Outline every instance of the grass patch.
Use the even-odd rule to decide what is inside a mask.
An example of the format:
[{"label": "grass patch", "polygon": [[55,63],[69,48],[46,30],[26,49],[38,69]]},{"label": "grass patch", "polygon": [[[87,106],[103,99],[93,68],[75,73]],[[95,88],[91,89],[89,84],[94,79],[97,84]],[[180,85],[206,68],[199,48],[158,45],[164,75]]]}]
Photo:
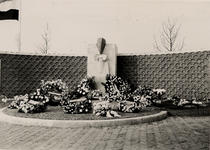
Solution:
[{"label": "grass patch", "polygon": [[[3,111],[5,114],[18,117],[29,118],[43,119],[56,120],[105,120],[112,119],[114,118],[110,118],[101,116],[97,116],[91,113],[83,114],[72,114],[64,113],[61,107],[59,106],[48,106],[48,107],[45,112],[30,114],[29,112],[28,114],[22,113],[17,112],[17,109],[8,109],[8,108]],[[121,115],[121,117],[115,117],[114,119],[130,118],[135,117],[139,117],[156,114],[157,113],[161,111],[157,109],[155,109],[152,107],[148,107],[143,109],[138,113],[128,113],[118,112],[119,115]]]},{"label": "grass patch", "polygon": [[[5,114],[18,117],[29,118],[43,119],[54,120],[103,120],[114,119],[101,116],[97,116],[91,113],[83,114],[72,114],[64,113],[61,107],[59,106],[48,106],[45,112],[38,113],[32,114],[28,113],[30,114],[21,113],[17,112],[17,109],[8,109],[8,108],[3,111]],[[128,113],[118,112],[119,116],[120,114],[122,116],[119,118],[113,118],[116,119],[126,118],[139,117],[146,116],[155,114],[161,111],[167,111],[169,116],[188,116],[192,117],[205,116],[210,116],[210,106],[206,107],[194,108],[169,108],[165,106],[166,107],[159,107],[151,106],[153,107],[148,107],[144,108],[138,113]],[[0,102],[0,108],[3,108],[8,106],[11,102],[12,101],[10,101],[6,103]]]}]

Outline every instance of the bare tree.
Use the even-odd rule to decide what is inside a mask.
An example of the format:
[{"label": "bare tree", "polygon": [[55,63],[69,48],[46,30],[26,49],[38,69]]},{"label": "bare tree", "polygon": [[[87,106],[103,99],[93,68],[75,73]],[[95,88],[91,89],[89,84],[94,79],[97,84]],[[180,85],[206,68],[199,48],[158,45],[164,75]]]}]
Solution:
[{"label": "bare tree", "polygon": [[51,37],[50,39],[51,30],[50,32],[48,24],[47,22],[46,29],[44,29],[44,34],[41,34],[42,38],[44,41],[44,42],[39,44],[35,44],[35,45],[40,52],[43,53],[48,53],[48,52],[50,48],[50,43]]},{"label": "bare tree", "polygon": [[162,23],[162,27],[163,31],[161,32],[160,33],[160,37],[161,45],[163,46],[161,46],[158,44],[156,39],[154,35],[153,34],[154,39],[154,43],[153,45],[155,50],[158,51],[163,51],[163,49],[167,49],[166,50],[171,52],[172,51],[181,51],[185,45],[184,42],[184,37],[182,41],[183,42],[180,42],[176,43],[179,33],[179,32],[181,25],[177,28],[176,29],[177,22],[178,21],[174,19],[172,23],[171,23],[169,18],[168,17],[168,22],[164,22]]}]

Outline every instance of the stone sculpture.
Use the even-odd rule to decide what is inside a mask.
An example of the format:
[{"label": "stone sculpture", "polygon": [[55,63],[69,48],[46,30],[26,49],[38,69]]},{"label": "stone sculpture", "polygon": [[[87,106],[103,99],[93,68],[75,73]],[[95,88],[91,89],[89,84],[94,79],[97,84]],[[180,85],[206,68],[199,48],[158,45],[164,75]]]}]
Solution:
[{"label": "stone sculpture", "polygon": [[103,52],[105,48],[106,44],[106,40],[103,38],[98,38],[97,43],[97,45],[96,43],[99,53],[100,54],[96,54],[94,58],[96,62],[97,61],[98,62],[98,66],[96,67],[98,67],[98,71],[101,73],[103,70],[105,60],[106,62],[107,56],[108,55],[103,54]]}]

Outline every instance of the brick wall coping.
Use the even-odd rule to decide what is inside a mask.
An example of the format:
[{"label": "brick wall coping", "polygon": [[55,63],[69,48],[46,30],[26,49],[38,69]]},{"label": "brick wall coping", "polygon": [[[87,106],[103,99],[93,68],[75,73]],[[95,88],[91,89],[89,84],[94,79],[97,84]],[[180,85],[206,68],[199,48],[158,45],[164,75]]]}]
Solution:
[{"label": "brick wall coping", "polygon": [[[44,56],[86,56],[88,55],[84,53],[82,54],[69,54],[53,53],[49,53],[45,54],[41,53],[34,53],[20,52],[4,51],[0,51],[0,54],[6,54],[21,55],[29,55]],[[210,50],[204,49],[206,50],[194,50],[184,51],[168,52],[155,52],[145,53],[147,52],[143,53],[118,53],[118,56],[127,56],[142,55],[154,55],[169,54],[187,53],[195,52],[210,51]]]}]

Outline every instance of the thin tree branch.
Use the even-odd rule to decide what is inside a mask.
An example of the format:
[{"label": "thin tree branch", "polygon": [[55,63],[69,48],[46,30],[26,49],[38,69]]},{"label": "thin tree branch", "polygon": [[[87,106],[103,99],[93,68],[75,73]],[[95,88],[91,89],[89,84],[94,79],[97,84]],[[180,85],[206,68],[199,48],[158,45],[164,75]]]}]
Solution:
[{"label": "thin tree branch", "polygon": [[[171,51],[182,50],[185,45],[184,42],[184,38],[182,42],[183,43],[178,43],[176,46],[175,44],[179,35],[181,25],[177,28],[176,29],[177,21],[176,19],[173,19],[172,23],[169,18],[169,16],[167,22],[163,22],[162,25],[162,32],[160,32],[160,40],[162,47],[168,51]],[[153,34],[154,40],[155,41],[153,45],[155,50],[162,51],[162,50],[161,46],[159,46],[156,39],[154,35]]]}]

